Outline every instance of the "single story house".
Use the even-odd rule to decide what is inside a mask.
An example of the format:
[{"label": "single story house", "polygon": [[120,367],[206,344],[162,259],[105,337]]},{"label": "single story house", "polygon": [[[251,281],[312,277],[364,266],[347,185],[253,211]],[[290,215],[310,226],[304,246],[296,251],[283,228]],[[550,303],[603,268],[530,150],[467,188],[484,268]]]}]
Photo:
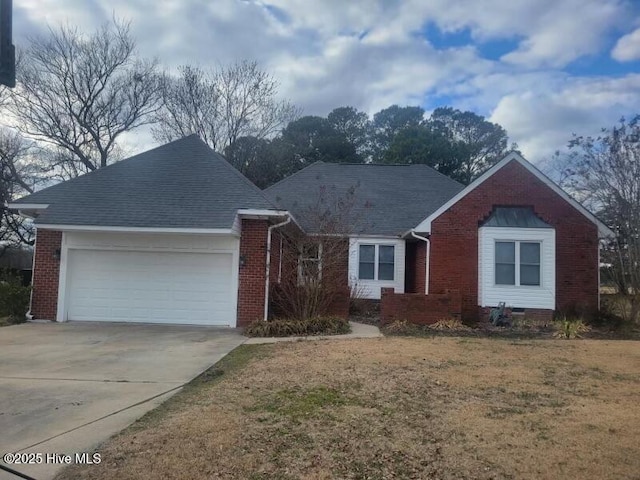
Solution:
[{"label": "single story house", "polygon": [[359,165],[315,163],[262,192],[194,134],[15,201],[9,207],[33,219],[37,230],[30,315],[38,319],[192,324],[242,326],[267,316],[271,284],[277,282],[275,244],[281,229],[294,227],[321,240],[322,232],[315,231],[305,212],[324,193],[353,195],[354,222],[344,234],[349,243],[344,276],[344,285],[358,283],[369,299],[382,299],[382,309],[392,316],[415,316],[417,321],[433,322],[437,315],[456,314],[471,320],[502,301],[531,315],[549,315],[555,310],[573,307],[598,308],[599,298],[599,240],[613,234],[604,224],[519,155],[513,152],[466,187],[424,165]]}]

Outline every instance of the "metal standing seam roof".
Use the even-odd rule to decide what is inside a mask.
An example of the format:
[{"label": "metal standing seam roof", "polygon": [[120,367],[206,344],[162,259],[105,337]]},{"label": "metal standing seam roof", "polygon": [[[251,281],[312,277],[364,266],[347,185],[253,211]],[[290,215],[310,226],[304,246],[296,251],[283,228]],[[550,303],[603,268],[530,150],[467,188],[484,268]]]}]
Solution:
[{"label": "metal standing seam roof", "polygon": [[311,233],[317,233],[317,225],[312,224],[313,216],[306,213],[315,208],[322,196],[345,197],[351,189],[354,191],[352,213],[357,222],[352,233],[368,235],[398,236],[415,227],[426,217],[463,189],[463,185],[425,165],[344,164],[317,162],[266,189],[265,194],[279,207],[291,211],[304,229]]},{"label": "metal standing seam roof", "polygon": [[554,228],[538,217],[535,213],[532,207],[495,207],[491,214],[481,225],[485,227],[505,227],[528,228]]},{"label": "metal standing seam roof", "polygon": [[12,205],[29,204],[46,204],[50,205],[36,219],[35,224],[168,228],[231,229],[238,209],[275,209],[274,205],[259,188],[254,185],[223,158],[211,149],[195,134],[145,152],[68,181],[57,184],[15,201]]}]

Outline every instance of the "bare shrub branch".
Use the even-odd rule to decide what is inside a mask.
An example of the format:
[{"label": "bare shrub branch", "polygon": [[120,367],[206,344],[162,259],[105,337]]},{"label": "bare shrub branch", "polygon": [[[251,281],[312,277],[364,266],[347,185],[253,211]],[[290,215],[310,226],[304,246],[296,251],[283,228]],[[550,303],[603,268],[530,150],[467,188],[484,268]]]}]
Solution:
[{"label": "bare shrub branch", "polygon": [[349,235],[359,233],[362,224],[363,211],[356,208],[359,204],[357,194],[357,186],[341,193],[332,188],[321,187],[315,200],[311,202],[304,215],[308,226],[308,234],[293,226],[280,232],[283,245],[281,282],[273,287],[272,298],[275,313],[286,317],[304,320],[330,314],[337,302],[349,302],[348,271]]}]

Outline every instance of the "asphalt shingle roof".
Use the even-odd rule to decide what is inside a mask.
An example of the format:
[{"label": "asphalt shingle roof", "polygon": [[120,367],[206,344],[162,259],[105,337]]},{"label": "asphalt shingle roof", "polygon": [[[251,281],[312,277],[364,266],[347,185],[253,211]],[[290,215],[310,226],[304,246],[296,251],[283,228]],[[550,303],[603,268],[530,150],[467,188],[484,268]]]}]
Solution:
[{"label": "asphalt shingle roof", "polygon": [[13,204],[49,204],[48,208],[36,219],[36,224],[173,228],[232,228],[237,209],[275,209],[273,205],[261,191],[233,167],[221,156],[213,151],[197,135],[191,135],[124,160],[69,181],[63,182],[17,200]]},{"label": "asphalt shingle roof", "polygon": [[314,216],[307,213],[315,209],[321,199],[330,195],[339,198],[350,197],[349,190],[354,188],[353,201],[353,217],[358,225],[352,225],[351,233],[374,235],[399,235],[416,226],[429,215],[464,188],[463,185],[425,165],[340,164],[317,162],[268,188],[264,191],[276,205],[292,212],[296,219],[306,231],[317,234],[317,226],[311,223]]}]

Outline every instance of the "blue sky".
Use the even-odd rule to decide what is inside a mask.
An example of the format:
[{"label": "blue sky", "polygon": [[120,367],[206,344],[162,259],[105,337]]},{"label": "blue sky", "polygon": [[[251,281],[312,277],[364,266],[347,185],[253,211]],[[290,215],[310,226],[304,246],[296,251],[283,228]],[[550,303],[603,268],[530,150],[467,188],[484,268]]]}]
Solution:
[{"label": "blue sky", "polygon": [[[572,133],[593,134],[624,116],[640,113],[640,0],[319,0],[217,0],[213,1],[169,0],[22,0],[14,3],[14,41],[18,46],[27,37],[64,22],[89,31],[116,16],[130,21],[142,55],[155,56],[170,69],[186,63],[208,67],[244,59],[256,60],[280,81],[280,94],[303,108],[305,114],[325,114],[337,106],[352,105],[371,114],[391,104],[421,105],[429,111],[443,105],[472,110],[504,126],[526,156],[537,164],[543,162],[556,150],[565,146]],[[133,153],[154,144],[147,131],[126,137],[126,146]]]}]

